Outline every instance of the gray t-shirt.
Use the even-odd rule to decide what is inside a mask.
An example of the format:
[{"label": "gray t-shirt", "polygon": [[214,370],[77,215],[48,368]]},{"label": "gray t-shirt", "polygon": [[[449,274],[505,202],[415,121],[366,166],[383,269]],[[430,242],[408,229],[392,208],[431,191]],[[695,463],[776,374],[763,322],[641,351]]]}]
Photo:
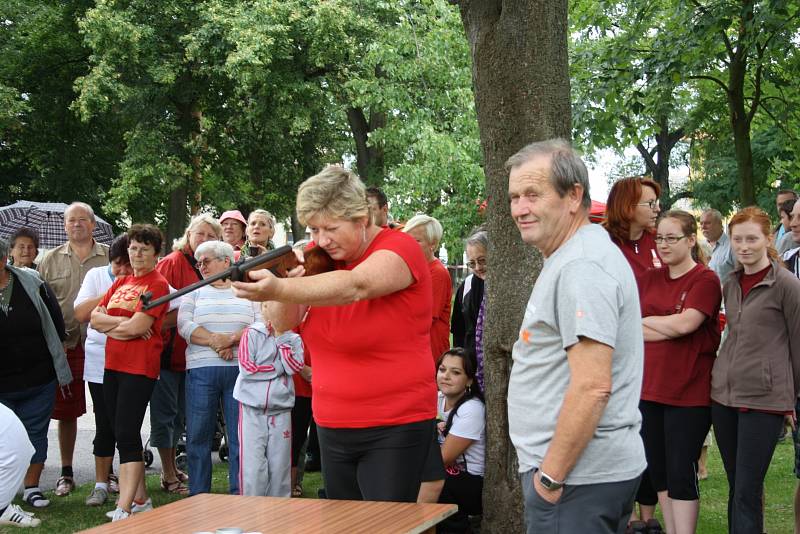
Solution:
[{"label": "gray t-shirt", "polygon": [[710,260],[708,265],[717,275],[722,283],[724,283],[729,274],[735,270],[736,266],[736,261],[733,254],[729,237],[723,232],[713,248]]},{"label": "gray t-shirt", "polygon": [[513,362],[508,393],[508,406],[510,437],[516,449],[521,473],[540,465],[551,442],[570,377],[566,350],[585,337],[613,347],[611,395],[594,435],[566,480],[569,485],[591,484],[631,480],[642,473],[646,465],[643,445],[639,434],[641,418],[638,406],[641,392],[644,354],[640,307],[636,282],[630,266],[603,228],[593,224],[582,227],[545,261],[529,300],[518,339],[513,348]]}]

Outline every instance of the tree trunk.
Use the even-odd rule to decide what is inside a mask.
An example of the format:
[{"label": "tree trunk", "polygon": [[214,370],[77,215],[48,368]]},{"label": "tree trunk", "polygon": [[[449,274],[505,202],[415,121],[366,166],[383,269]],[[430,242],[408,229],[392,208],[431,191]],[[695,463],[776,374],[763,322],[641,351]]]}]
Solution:
[{"label": "tree trunk", "polygon": [[667,115],[658,119],[659,129],[655,136],[656,146],[649,151],[642,142],[637,142],[636,147],[643,159],[647,171],[660,186],[661,190],[660,202],[662,211],[669,210],[676,199],[672,197],[669,179],[670,157],[671,151],[684,135],[684,127],[670,133]]},{"label": "tree trunk", "polygon": [[484,487],[484,531],[502,533],[523,531],[521,495],[515,450],[509,440],[506,399],[512,346],[516,340],[524,311],[534,281],[541,268],[541,256],[531,248],[524,245],[511,218],[507,198],[508,177],[504,167],[505,160],[529,142],[556,137],[568,138],[571,131],[571,119],[567,46],[567,0],[463,0],[459,3],[463,22],[471,50],[473,79],[488,198],[487,223],[490,242],[487,287],[488,299],[484,341],[487,414],[486,473]]},{"label": "tree trunk", "polygon": [[734,145],[741,204],[742,208],[756,203],[753,170],[753,163],[750,133],[750,122],[745,107],[744,87],[746,68],[746,60],[743,56],[732,61],[729,68],[729,83],[728,102],[730,117],[734,139]]},{"label": "tree trunk", "polygon": [[367,185],[379,186],[383,183],[384,175],[384,153],[382,147],[369,144],[369,133],[385,125],[386,117],[384,113],[370,111],[368,120],[362,108],[348,108],[347,117],[356,147],[356,163],[359,176]]}]

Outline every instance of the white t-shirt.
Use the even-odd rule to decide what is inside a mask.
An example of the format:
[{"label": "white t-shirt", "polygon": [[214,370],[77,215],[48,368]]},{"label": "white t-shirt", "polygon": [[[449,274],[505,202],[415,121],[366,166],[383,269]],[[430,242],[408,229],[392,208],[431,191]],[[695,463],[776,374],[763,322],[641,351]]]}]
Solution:
[{"label": "white t-shirt", "polygon": [[[86,341],[84,346],[85,358],[83,380],[94,383],[103,383],[105,356],[106,335],[88,326]],[[110,265],[92,268],[87,272],[73,305],[77,306],[87,301],[104,295],[111,287],[114,281]],[[169,312],[179,307],[181,299],[177,298],[169,302]],[[174,288],[170,287],[170,293],[175,292]]]},{"label": "white t-shirt", "polygon": [[[474,475],[483,476],[485,468],[485,406],[483,402],[474,398],[466,401],[460,406],[453,419],[449,434],[459,437],[474,440],[474,441],[455,462],[462,468],[466,467],[467,472]],[[441,421],[447,421],[450,411],[445,411],[445,396],[439,391],[438,398],[438,416]],[[445,438],[439,433],[439,444],[443,444]]]}]

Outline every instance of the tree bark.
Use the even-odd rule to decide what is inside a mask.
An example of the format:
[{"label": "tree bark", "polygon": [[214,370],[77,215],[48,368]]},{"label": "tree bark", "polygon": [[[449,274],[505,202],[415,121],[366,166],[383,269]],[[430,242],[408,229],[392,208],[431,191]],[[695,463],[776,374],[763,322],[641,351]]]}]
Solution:
[{"label": "tree bark", "polygon": [[368,120],[362,108],[348,108],[347,117],[356,147],[356,163],[359,175],[364,182],[368,185],[380,186],[384,178],[384,152],[382,147],[369,143],[369,134],[387,123],[385,113],[370,111]]},{"label": "tree bark", "polygon": [[473,81],[488,197],[487,223],[490,242],[487,287],[487,310],[484,341],[487,414],[487,442],[483,526],[484,532],[519,532],[523,530],[521,495],[515,450],[509,440],[506,399],[512,346],[516,340],[524,311],[533,283],[541,268],[541,256],[533,249],[524,245],[511,217],[507,200],[508,177],[504,167],[505,160],[529,142],[556,137],[570,138],[571,120],[567,47],[567,0],[464,0],[459,3],[462,20],[471,50]]},{"label": "tree bark", "polygon": [[745,101],[744,88],[747,65],[746,55],[737,53],[729,65],[728,104],[734,140],[735,157],[737,164],[737,171],[742,207],[753,205],[756,203],[753,173],[753,163],[750,132],[750,121],[745,108]]}]

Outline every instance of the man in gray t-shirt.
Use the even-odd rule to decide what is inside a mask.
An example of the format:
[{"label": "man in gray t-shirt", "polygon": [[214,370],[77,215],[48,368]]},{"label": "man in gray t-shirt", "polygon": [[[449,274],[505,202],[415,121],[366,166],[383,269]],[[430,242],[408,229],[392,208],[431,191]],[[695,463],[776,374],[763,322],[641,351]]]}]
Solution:
[{"label": "man in gray t-shirt", "polygon": [[525,499],[525,515],[528,532],[624,532],[641,474],[646,466],[644,450],[639,434],[641,419],[638,409],[643,369],[643,339],[637,285],[628,263],[603,228],[588,223],[590,202],[587,169],[568,143],[560,139],[530,144],[508,160],[511,213],[524,241],[540,249],[546,261],[530,297],[513,355],[508,397],[510,435],[518,455]]}]

